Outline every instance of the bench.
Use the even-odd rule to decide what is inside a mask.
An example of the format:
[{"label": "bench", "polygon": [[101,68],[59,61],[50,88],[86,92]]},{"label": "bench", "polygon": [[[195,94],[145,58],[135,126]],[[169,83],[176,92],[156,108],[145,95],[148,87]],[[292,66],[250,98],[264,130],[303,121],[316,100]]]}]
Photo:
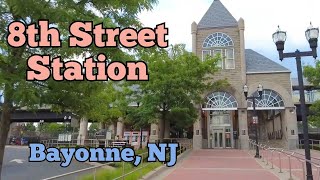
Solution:
[{"label": "bench", "polygon": [[112,142],[112,147],[117,147],[121,148],[126,146],[127,142]]}]

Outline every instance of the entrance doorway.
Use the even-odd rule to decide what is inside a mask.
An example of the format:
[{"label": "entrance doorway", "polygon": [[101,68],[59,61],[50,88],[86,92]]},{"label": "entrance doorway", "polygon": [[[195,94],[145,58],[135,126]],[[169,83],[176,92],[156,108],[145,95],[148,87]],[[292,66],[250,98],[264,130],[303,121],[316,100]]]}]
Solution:
[{"label": "entrance doorway", "polygon": [[210,118],[208,130],[209,137],[208,146],[210,148],[233,148],[233,142],[232,132],[233,132],[231,116],[232,118],[232,112],[230,111],[210,111],[210,115],[209,118]]},{"label": "entrance doorway", "polygon": [[220,128],[215,128],[212,130],[211,137],[211,148],[232,148],[232,142],[230,128],[222,127]]},{"label": "entrance doorway", "polygon": [[223,142],[225,141],[223,139],[224,135],[223,137],[224,132],[223,129],[215,129],[217,130],[213,130],[213,137],[212,148],[224,148]]}]

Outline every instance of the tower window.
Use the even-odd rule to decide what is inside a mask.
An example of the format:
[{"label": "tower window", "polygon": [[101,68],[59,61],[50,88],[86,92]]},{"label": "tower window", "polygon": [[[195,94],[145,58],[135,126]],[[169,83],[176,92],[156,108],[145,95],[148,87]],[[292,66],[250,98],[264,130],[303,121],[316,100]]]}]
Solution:
[{"label": "tower window", "polygon": [[235,69],[234,45],[234,44],[232,40],[227,34],[223,33],[215,33],[210,35],[205,39],[203,44],[202,59],[203,61],[209,55],[214,57],[218,55],[220,55],[220,60],[217,65],[222,69]]}]

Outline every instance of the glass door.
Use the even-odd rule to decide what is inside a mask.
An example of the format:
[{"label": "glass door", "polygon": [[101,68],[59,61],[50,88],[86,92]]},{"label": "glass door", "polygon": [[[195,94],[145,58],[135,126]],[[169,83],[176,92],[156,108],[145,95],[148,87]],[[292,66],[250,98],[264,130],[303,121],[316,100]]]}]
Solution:
[{"label": "glass door", "polygon": [[213,137],[212,148],[224,148],[224,133],[223,129],[216,129],[214,130],[213,131]]}]

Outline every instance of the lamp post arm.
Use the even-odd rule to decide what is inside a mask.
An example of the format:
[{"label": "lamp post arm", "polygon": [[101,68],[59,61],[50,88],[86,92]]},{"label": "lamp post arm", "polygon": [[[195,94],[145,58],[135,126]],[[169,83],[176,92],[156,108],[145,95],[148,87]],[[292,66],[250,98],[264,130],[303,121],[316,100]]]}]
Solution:
[{"label": "lamp post arm", "polygon": [[314,56],[313,55],[313,51],[308,51],[300,52],[298,49],[296,52],[286,53],[283,54],[283,57],[286,58],[296,58],[297,56],[302,57]]}]

